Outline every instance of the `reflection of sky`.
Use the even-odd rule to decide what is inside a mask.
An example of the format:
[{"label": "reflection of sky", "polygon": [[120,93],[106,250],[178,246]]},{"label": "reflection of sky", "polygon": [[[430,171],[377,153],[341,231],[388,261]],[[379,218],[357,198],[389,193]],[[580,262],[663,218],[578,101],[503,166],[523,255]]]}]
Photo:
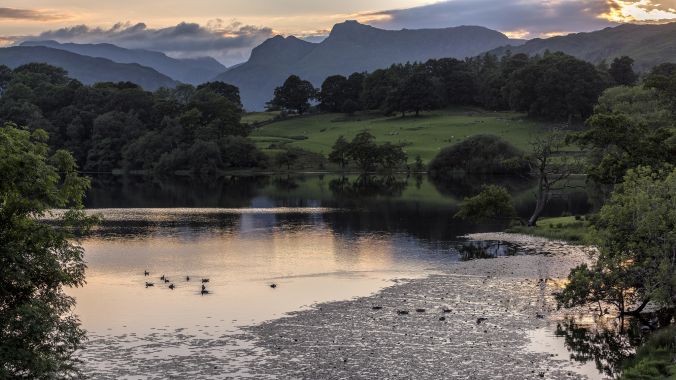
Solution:
[{"label": "reflection of sky", "polygon": [[[77,297],[77,312],[82,318],[85,327],[97,333],[130,331],[147,332],[158,324],[191,329],[195,322],[206,317],[224,319],[220,326],[228,329],[238,325],[261,321],[319,302],[367,295],[379,289],[395,278],[421,276],[456,259],[447,249],[438,248],[405,234],[380,232],[351,232],[347,234],[336,233],[323,219],[324,213],[340,211],[328,209],[277,209],[272,201],[262,197],[253,199],[251,205],[258,207],[242,210],[226,210],[235,217],[225,225],[207,224],[190,225],[189,219],[218,218],[206,210],[186,209],[146,210],[146,219],[156,223],[150,227],[125,226],[125,234],[117,234],[118,227],[103,227],[95,235],[83,241],[88,266],[86,287],[70,291]],[[138,219],[144,215],[143,209],[129,210],[103,210],[106,220],[119,220],[127,216]],[[207,287],[214,293],[204,297],[199,295],[199,278],[210,278]],[[158,277],[165,274],[177,287],[173,292]],[[145,281],[154,281],[155,287],[144,288]],[[268,285],[274,282],[280,285],[273,291]],[[150,277],[143,277],[144,269],[152,272]]]}]

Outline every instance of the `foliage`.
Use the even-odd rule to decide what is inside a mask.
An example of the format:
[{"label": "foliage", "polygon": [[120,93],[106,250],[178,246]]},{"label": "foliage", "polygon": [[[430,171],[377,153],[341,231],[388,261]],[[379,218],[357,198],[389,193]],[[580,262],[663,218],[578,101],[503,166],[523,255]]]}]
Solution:
[{"label": "foliage", "polygon": [[[82,248],[74,242],[74,232],[84,233],[93,221],[81,212],[83,194],[89,186],[89,180],[78,176],[74,158],[62,149],[48,156],[47,134],[40,130],[30,132],[7,124],[0,128],[0,378],[19,378],[48,379],[78,376],[77,362],[72,353],[81,346],[84,335],[77,318],[71,313],[75,300],[64,293],[64,287],[83,286],[85,266]],[[65,215],[55,218],[62,226],[49,225],[39,220],[54,208],[71,208]]]},{"label": "foliage", "polygon": [[457,144],[443,149],[429,164],[430,175],[435,178],[446,178],[454,171],[463,171],[467,173],[482,174],[514,174],[527,175],[530,169],[528,161],[522,152],[499,137],[491,135],[474,135]]},{"label": "foliage", "polygon": [[460,205],[459,211],[453,216],[456,218],[476,222],[480,222],[496,220],[510,220],[516,217],[516,212],[513,203],[509,194],[504,187],[493,185],[485,185],[479,193],[471,197],[466,197]]},{"label": "foliage", "polygon": [[579,221],[575,217],[569,216],[563,216],[565,217],[541,218],[538,222],[536,226],[512,226],[507,229],[507,232],[525,234],[544,237],[549,239],[565,241],[573,243],[590,243],[589,225],[589,221],[580,219]]},{"label": "foliage", "polygon": [[395,145],[388,142],[378,145],[375,141],[375,137],[367,131],[362,131],[355,136],[351,142],[347,142],[342,136],[334,143],[332,151],[329,155],[330,161],[339,164],[343,169],[351,161],[355,163],[361,171],[366,172],[374,171],[379,168],[390,170],[405,164],[407,160],[407,156],[401,146]]},{"label": "foliage", "polygon": [[[248,127],[240,123],[242,111],[238,88],[219,82],[211,82],[198,86],[180,85],[173,89],[160,89],[152,93],[145,91],[133,83],[99,83],[92,86],[85,86],[69,77],[62,69],[43,64],[30,64],[18,67],[14,71],[1,70],[0,86],[4,86],[4,92],[0,98],[0,122],[13,121],[27,126],[30,130],[45,129],[50,135],[50,147],[72,151],[79,165],[88,171],[141,170],[165,174],[188,170],[196,174],[209,172],[214,173],[242,164],[257,166],[265,163],[250,157],[262,157],[254,145],[236,137],[249,135]],[[208,160],[209,169],[193,166],[208,161],[188,159],[190,150],[202,146],[204,142],[212,142],[219,147],[209,152],[221,151],[222,156]],[[245,160],[233,159],[227,153],[235,142],[243,144],[235,149],[245,155]]]},{"label": "foliage", "polygon": [[656,332],[651,336],[645,344],[638,349],[634,358],[624,363],[624,368],[620,380],[668,380],[676,378],[676,363],[673,361],[676,356],[676,326],[670,326]]},{"label": "foliage", "polygon": [[285,81],[282,86],[275,89],[273,98],[269,103],[268,108],[272,110],[275,109],[292,110],[301,115],[307,111],[310,107],[309,101],[317,97],[317,91],[309,81],[303,80],[299,77],[295,75],[290,75]]},{"label": "foliage", "polygon": [[399,112],[404,117],[406,112],[414,112],[417,117],[421,111],[433,109],[439,103],[437,97],[433,83],[428,76],[422,73],[416,73],[406,78],[401,80],[401,83],[391,90],[385,99],[385,105],[386,113]]},{"label": "foliage", "polygon": [[664,102],[660,97],[658,92],[654,89],[641,86],[618,86],[606,89],[599,98],[598,103],[594,110],[594,114],[622,114],[628,118],[635,124],[639,124],[643,123],[651,127],[666,127],[673,124],[673,119],[668,108],[664,106]]},{"label": "foliage", "polygon": [[646,167],[628,170],[623,183],[617,187],[610,199],[602,208],[595,223],[594,240],[598,248],[597,261],[590,267],[583,265],[575,268],[568,277],[570,282],[557,298],[561,305],[568,307],[593,302],[603,301],[613,304],[623,314],[634,305],[639,304],[639,311],[649,300],[664,308],[674,307],[676,300],[676,257],[676,215],[673,211],[676,207],[676,169],[669,172],[655,171]]},{"label": "foliage", "polygon": [[584,119],[592,113],[594,104],[606,85],[597,70],[593,65],[562,53],[550,53],[539,59],[533,59],[521,68],[514,71],[509,77],[504,89],[511,108],[517,111],[527,112],[531,115],[554,119],[568,119],[575,118]]},{"label": "foliage", "polygon": [[627,56],[621,56],[623,57],[618,57],[613,60],[608,71],[613,81],[617,85],[622,85],[626,86],[633,85],[637,82],[638,76],[633,69],[634,60]]},{"label": "foliage", "polygon": [[620,182],[627,170],[643,165],[659,168],[666,164],[676,164],[676,136],[672,129],[650,126],[635,120],[623,114],[610,114],[600,113],[592,116],[586,123],[587,128],[571,139],[581,146],[590,149],[591,157],[588,172],[592,179],[603,184],[614,184]]}]

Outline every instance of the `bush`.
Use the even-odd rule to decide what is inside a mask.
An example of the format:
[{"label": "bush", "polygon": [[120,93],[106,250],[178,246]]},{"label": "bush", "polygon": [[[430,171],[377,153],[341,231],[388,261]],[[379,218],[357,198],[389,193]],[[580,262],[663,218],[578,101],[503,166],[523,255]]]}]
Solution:
[{"label": "bush", "polygon": [[474,174],[491,174],[524,175],[528,174],[530,170],[529,163],[521,151],[507,142],[496,136],[490,135],[475,135],[455,145],[443,149],[429,164],[429,171],[432,178],[442,179],[450,176],[453,171],[461,171]]}]

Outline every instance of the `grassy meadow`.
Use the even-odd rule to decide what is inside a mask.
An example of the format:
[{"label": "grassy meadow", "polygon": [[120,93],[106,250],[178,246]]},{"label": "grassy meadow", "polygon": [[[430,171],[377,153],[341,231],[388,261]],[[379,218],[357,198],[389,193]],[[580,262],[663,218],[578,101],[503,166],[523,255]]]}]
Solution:
[{"label": "grassy meadow", "polygon": [[[379,143],[387,141],[403,145],[411,163],[418,154],[426,164],[444,147],[455,144],[470,136],[478,134],[493,134],[501,137],[524,151],[528,151],[530,138],[552,125],[526,119],[525,115],[511,112],[494,112],[471,108],[463,108],[427,112],[418,117],[410,116],[403,117],[395,116],[386,117],[378,114],[360,114],[350,117],[343,114],[323,114],[298,117],[268,124],[254,130],[250,138],[266,153],[273,155],[283,148],[299,148],[326,156],[330,153],[332,145],[341,135],[350,140],[359,132],[367,130],[374,135]],[[250,116],[245,116],[244,120],[266,118],[260,113]]]}]

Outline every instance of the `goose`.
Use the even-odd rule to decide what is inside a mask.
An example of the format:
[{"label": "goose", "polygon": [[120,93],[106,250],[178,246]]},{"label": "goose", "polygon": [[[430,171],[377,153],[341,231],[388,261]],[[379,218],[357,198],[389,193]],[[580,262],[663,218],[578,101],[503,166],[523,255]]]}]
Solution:
[{"label": "goose", "polygon": [[160,278],[160,280],[164,281],[165,279],[165,275],[162,275]]},{"label": "goose", "polygon": [[165,283],[169,283],[171,281],[167,278],[165,278],[164,281]]},{"label": "goose", "polygon": [[205,285],[202,285],[202,289],[200,290],[205,291],[206,289]]},{"label": "goose", "polygon": [[278,286],[274,283],[273,283],[269,285],[271,286],[270,287],[274,289]]},{"label": "goose", "polygon": [[207,290],[202,290],[201,293],[201,295],[209,294],[209,291]]},{"label": "goose", "polygon": [[148,287],[154,286],[154,283],[150,282],[145,282],[145,286]]},{"label": "goose", "polygon": [[149,276],[149,273],[146,269],[144,272],[144,276]]},{"label": "goose", "polygon": [[203,283],[208,283],[209,281],[209,279],[208,278],[204,278],[200,281]]},{"label": "goose", "polygon": [[173,283],[169,285],[168,288],[172,290],[174,290],[175,286]]},{"label": "goose", "polygon": [[186,281],[190,281],[190,277],[188,276],[186,276]]}]

